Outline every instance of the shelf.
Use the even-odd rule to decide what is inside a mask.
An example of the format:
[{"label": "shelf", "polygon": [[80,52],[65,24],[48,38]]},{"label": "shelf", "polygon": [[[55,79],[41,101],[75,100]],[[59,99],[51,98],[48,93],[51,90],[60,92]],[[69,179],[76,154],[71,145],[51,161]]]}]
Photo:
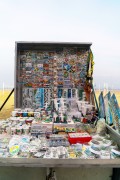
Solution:
[{"label": "shelf", "polygon": [[23,167],[101,167],[101,168],[105,167],[109,167],[113,168],[118,167],[120,168],[120,159],[43,159],[23,158],[0,158],[0,166],[6,166]]},{"label": "shelf", "polygon": [[113,140],[116,142],[120,149],[120,134],[117,133],[113,128],[106,124],[106,125],[108,132]]},{"label": "shelf", "polygon": [[[107,167],[114,168],[120,168],[120,159],[49,159],[31,158],[0,158],[0,166],[6,166],[23,167],[99,167],[103,168]],[[106,125],[108,132],[113,140],[120,146],[120,134],[119,134],[113,129],[108,125]]]}]

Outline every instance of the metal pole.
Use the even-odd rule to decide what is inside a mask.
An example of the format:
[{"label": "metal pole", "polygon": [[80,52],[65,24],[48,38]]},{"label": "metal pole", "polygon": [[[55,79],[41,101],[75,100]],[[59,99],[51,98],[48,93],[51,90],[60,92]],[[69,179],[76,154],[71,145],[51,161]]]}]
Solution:
[{"label": "metal pole", "polygon": [[14,91],[14,87],[4,102],[0,108],[0,112],[4,106]]},{"label": "metal pole", "polygon": [[57,180],[55,170],[52,168],[47,168],[47,171],[46,180]]},{"label": "metal pole", "polygon": [[97,107],[98,115],[99,117],[99,109],[96,97],[93,85],[92,83],[92,87],[94,96],[96,107]]}]

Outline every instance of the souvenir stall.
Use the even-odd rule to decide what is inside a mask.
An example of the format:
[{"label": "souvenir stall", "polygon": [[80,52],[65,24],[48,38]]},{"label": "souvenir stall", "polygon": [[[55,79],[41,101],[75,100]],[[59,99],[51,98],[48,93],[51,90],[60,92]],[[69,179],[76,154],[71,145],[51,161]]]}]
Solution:
[{"label": "souvenir stall", "polygon": [[[5,121],[1,121],[1,131],[0,140],[2,145],[0,154],[1,158],[0,163],[1,166],[15,166],[38,167],[47,167],[51,168],[56,167],[92,167],[96,166],[107,167],[120,167],[120,159],[119,141],[116,142],[116,134],[114,137],[109,135],[111,132],[110,122],[108,123],[107,127],[109,134],[106,133],[105,114],[109,117],[108,113],[109,113],[107,102],[108,98],[105,98],[106,106],[103,106],[103,102],[100,95],[100,111],[99,111],[92,84],[93,65],[94,65],[92,52],[90,48],[92,43],[63,43],[43,42],[39,43],[33,42],[16,42],[15,59],[15,108],[10,118]],[[117,130],[119,129],[119,122],[116,126]],[[107,118],[107,122],[111,120]],[[5,132],[6,134],[4,139]]]}]

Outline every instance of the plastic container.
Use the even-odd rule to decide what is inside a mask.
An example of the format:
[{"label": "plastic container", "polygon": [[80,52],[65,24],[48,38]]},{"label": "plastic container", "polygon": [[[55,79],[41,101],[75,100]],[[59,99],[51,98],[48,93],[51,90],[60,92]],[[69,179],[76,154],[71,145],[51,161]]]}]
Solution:
[{"label": "plastic container", "polygon": [[69,133],[68,135],[68,139],[71,145],[72,144],[80,143],[83,144],[88,142],[93,138],[87,133]]}]

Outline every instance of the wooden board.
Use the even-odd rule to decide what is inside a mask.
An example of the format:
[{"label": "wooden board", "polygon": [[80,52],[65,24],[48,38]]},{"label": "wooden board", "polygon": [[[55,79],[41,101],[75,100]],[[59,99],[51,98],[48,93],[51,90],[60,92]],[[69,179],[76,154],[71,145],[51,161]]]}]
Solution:
[{"label": "wooden board", "polygon": [[106,124],[106,125],[108,132],[113,140],[117,143],[117,144],[120,149],[120,134],[115,130],[113,128]]},{"label": "wooden board", "polygon": [[115,167],[120,168],[120,159],[102,159],[84,159],[42,159],[24,158],[0,158],[0,166],[6,166],[23,167],[104,167],[111,167],[111,168]]}]

